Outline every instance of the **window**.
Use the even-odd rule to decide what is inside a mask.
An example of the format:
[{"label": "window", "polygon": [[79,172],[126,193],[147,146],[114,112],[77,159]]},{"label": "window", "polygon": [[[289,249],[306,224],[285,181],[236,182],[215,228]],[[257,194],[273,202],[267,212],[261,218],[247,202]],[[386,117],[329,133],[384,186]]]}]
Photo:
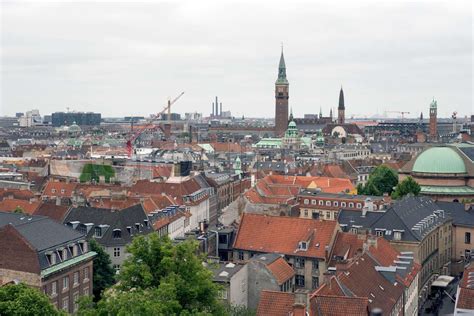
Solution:
[{"label": "window", "polygon": [[68,260],[67,259],[67,250],[66,248],[62,250],[61,253],[62,261]]},{"label": "window", "polygon": [[83,290],[83,293],[85,296],[89,296],[89,287],[85,287]]},{"label": "window", "polygon": [[338,202],[336,201],[334,201],[333,204],[334,207],[338,207]]},{"label": "window", "polygon": [[114,229],[112,233],[112,237],[115,239],[120,239],[121,237],[121,230],[119,229]]},{"label": "window", "polygon": [[65,297],[64,299],[63,297],[62,304],[62,309],[66,311],[70,310],[69,309],[69,297]]},{"label": "window", "polygon": [[309,204],[309,200],[308,199],[304,199],[304,204],[307,205]]},{"label": "window", "polygon": [[72,252],[73,256],[77,256],[78,254],[78,247],[77,245],[73,245],[72,250]]},{"label": "window", "polygon": [[78,300],[79,302],[79,293],[77,292],[73,294],[73,300],[74,308],[74,312],[77,312],[79,307]]},{"label": "window", "polygon": [[397,231],[395,231],[394,234],[394,240],[401,240],[401,232]]},{"label": "window", "polygon": [[227,244],[228,242],[228,235],[224,234],[219,234],[219,243],[222,244]]},{"label": "window", "polygon": [[331,201],[326,201],[326,206],[331,206]]},{"label": "window", "polygon": [[357,203],[357,207],[358,209],[362,208],[362,204],[361,203]]},{"label": "window", "polygon": [[323,204],[324,206],[324,201],[322,200],[320,200],[319,199],[318,204],[322,206]]},{"label": "window", "polygon": [[114,263],[113,268],[115,271],[117,275],[120,271],[120,265],[118,264],[115,264]]},{"label": "window", "polygon": [[114,247],[113,252],[114,257],[120,257],[120,252],[121,248],[119,247]]},{"label": "window", "polygon": [[299,241],[298,249],[300,250],[304,250],[306,251],[308,247],[308,243],[305,241],[301,241],[300,243]]},{"label": "window", "polygon": [[100,227],[95,227],[94,234],[95,237],[100,237],[98,238],[102,237],[102,231]]},{"label": "window", "polygon": [[295,283],[297,287],[303,287],[305,286],[305,282],[304,275],[296,275],[295,278]]},{"label": "window", "polygon": [[65,193],[65,189],[61,189],[61,194],[64,194]]},{"label": "window", "polygon": [[384,231],[380,230],[376,230],[376,236],[383,237],[384,233]]},{"label": "window", "polygon": [[315,211],[312,213],[312,218],[315,219],[319,219],[320,215],[319,212]]},{"label": "window", "polygon": [[341,207],[346,207],[346,202],[341,202]]},{"label": "window", "polygon": [[308,217],[308,211],[306,208],[304,211],[304,217]]},{"label": "window", "polygon": [[315,276],[313,276],[312,279],[312,289],[315,289],[319,287],[319,278]]},{"label": "window", "polygon": [[312,270],[316,271],[319,270],[319,261],[317,260],[313,260],[312,263]]},{"label": "window", "polygon": [[238,254],[238,260],[244,260],[244,255],[243,251],[239,251]]},{"label": "window", "polygon": [[66,290],[69,286],[69,278],[70,277],[66,276],[64,277],[63,278],[63,290]]},{"label": "window", "polygon": [[75,286],[79,284],[79,280],[80,274],[79,276],[79,271],[75,271],[77,272],[74,272],[73,277],[73,285]]},{"label": "window", "polygon": [[350,229],[351,233],[357,234],[358,233],[358,229],[355,227],[353,227]]},{"label": "window", "polygon": [[317,204],[317,200],[314,200],[314,198],[311,202],[312,205],[316,205]]},{"label": "window", "polygon": [[466,232],[465,235],[465,244],[470,244],[471,242],[471,234],[470,232]]},{"label": "window", "polygon": [[56,254],[54,253],[52,253],[48,255],[48,259],[50,263],[50,265],[52,265],[56,264]]},{"label": "window", "polygon": [[52,188],[54,189],[51,189],[51,191],[53,194],[56,193],[56,189]]},{"label": "window", "polygon": [[349,202],[349,208],[354,208],[354,203],[353,202]]},{"label": "window", "polygon": [[295,257],[295,267],[298,268],[304,268],[305,264],[305,260],[306,259],[297,257],[296,259]]},{"label": "window", "polygon": [[57,295],[57,287],[58,283],[59,282],[55,281],[51,283],[51,295]]},{"label": "window", "polygon": [[87,281],[89,278],[89,267],[85,267],[83,271],[84,277],[84,281]]},{"label": "window", "polygon": [[219,291],[219,298],[225,300],[227,299],[228,294],[226,289],[223,289]]}]

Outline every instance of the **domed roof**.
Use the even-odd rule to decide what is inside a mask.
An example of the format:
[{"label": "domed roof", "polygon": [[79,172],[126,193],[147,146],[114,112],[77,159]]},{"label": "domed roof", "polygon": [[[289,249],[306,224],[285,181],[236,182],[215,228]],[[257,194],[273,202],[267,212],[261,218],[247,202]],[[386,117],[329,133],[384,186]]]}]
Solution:
[{"label": "domed roof", "polygon": [[72,122],[74,123],[70,126],[69,127],[68,131],[71,132],[81,132],[81,128],[75,123],[77,122]]},{"label": "domed roof", "polygon": [[296,128],[296,124],[293,120],[289,122],[288,127],[291,128],[289,127]]},{"label": "domed roof", "polygon": [[432,147],[422,152],[416,159],[412,169],[413,172],[428,173],[467,173],[466,167],[463,160],[457,152],[453,149],[449,147]]}]

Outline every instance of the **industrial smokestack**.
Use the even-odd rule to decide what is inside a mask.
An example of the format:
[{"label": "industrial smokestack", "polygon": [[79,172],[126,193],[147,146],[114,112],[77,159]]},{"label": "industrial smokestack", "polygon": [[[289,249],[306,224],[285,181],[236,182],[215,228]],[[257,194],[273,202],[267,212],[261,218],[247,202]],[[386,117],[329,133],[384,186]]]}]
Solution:
[{"label": "industrial smokestack", "polygon": [[214,103],[212,103],[212,116],[214,116],[215,115],[214,110],[215,110]]},{"label": "industrial smokestack", "polygon": [[222,116],[222,101],[220,104],[220,112],[219,116],[223,117]]},{"label": "industrial smokestack", "polygon": [[216,95],[215,100],[215,110],[216,116],[219,116],[218,105],[218,98]]}]

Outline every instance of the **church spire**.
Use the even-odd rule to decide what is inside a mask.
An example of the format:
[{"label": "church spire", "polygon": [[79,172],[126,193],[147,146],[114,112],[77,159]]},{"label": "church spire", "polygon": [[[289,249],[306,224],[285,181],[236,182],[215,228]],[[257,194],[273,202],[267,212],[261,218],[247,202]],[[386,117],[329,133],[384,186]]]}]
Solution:
[{"label": "church spire", "polygon": [[287,78],[286,75],[286,66],[283,51],[283,47],[282,45],[281,55],[279,65],[277,84],[288,84]]},{"label": "church spire", "polygon": [[338,110],[345,110],[344,99],[344,95],[342,86],[341,86],[339,98],[339,103]]},{"label": "church spire", "polygon": [[289,123],[290,122],[294,120],[292,109],[292,106],[290,109]]}]

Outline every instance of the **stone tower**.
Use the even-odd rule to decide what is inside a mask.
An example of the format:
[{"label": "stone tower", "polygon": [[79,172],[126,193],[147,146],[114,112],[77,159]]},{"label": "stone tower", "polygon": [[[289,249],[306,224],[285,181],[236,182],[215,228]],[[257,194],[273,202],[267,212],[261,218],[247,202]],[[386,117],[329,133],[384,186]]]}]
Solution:
[{"label": "stone tower", "polygon": [[282,136],[285,132],[288,125],[288,110],[289,88],[289,84],[286,75],[286,67],[283,52],[283,48],[282,50],[279,64],[278,77],[275,84],[275,97],[276,101],[275,106],[275,134],[278,136]]},{"label": "stone tower", "polygon": [[429,113],[430,117],[429,122],[429,137],[430,141],[437,141],[438,137],[437,128],[437,101],[433,99],[433,100],[430,105],[430,109]]},{"label": "stone tower", "polygon": [[345,122],[345,110],[344,99],[344,95],[343,90],[341,85],[341,88],[339,96],[338,115],[338,121],[337,119],[338,124],[344,124]]}]

